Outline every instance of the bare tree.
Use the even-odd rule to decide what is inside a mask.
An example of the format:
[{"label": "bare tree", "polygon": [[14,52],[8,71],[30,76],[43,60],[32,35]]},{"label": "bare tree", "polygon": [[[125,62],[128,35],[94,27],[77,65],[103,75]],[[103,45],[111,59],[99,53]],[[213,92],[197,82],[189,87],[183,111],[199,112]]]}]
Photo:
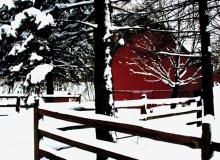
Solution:
[{"label": "bare tree", "polygon": [[[201,77],[199,72],[202,68],[200,66],[194,74],[189,77],[183,77],[187,72],[187,70],[190,66],[199,64],[201,56],[199,38],[198,6],[198,5],[193,2],[187,1],[175,0],[161,0],[159,1],[145,1],[144,5],[140,6],[133,6],[126,4],[119,4],[122,6],[123,10],[120,8],[114,8],[120,10],[117,18],[117,13],[115,16],[116,21],[115,24],[123,26],[126,25],[130,27],[130,29],[137,29],[147,31],[152,34],[145,36],[154,37],[158,37],[161,35],[163,35],[167,42],[161,42],[162,40],[158,38],[157,43],[149,42],[153,44],[147,44],[147,38],[141,38],[142,44],[137,44],[136,49],[132,48],[132,49],[136,55],[132,60],[139,70],[131,70],[132,73],[146,75],[146,80],[149,81],[147,77],[151,76],[155,78],[155,80],[159,80],[168,85],[172,88],[172,92],[171,97],[176,99],[178,90],[181,85],[185,85]],[[168,70],[165,69],[162,62],[161,57],[165,56],[168,58],[172,67]],[[172,49],[167,46],[172,43]],[[140,57],[138,52],[142,48]],[[126,35],[127,31],[124,31],[123,35]],[[139,63],[145,66],[144,69]],[[144,60],[144,56],[149,58]],[[171,68],[172,68],[173,72],[169,72]],[[160,46],[156,45],[160,42]],[[172,106],[173,109],[176,106]]]}]

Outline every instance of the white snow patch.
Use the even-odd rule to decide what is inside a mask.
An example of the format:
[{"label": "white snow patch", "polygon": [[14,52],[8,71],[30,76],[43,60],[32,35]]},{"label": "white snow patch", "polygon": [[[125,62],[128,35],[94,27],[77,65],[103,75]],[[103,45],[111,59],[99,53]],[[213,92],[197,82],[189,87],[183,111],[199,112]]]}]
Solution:
[{"label": "white snow patch", "polygon": [[207,114],[209,115],[204,116],[204,118],[202,120],[203,123],[212,124],[213,124],[213,123],[215,119],[213,115]]},{"label": "white snow patch", "polygon": [[16,32],[16,28],[17,29],[21,26],[23,21],[28,18],[33,18],[36,20],[34,21],[37,26],[38,24],[38,28],[37,29],[39,30],[47,26],[52,25],[54,24],[54,20],[52,16],[53,15],[47,14],[46,14],[37,9],[33,7],[26,9],[22,12],[18,14],[15,16],[15,20],[11,22],[11,25],[14,31],[15,30]]},{"label": "white snow patch", "polygon": [[209,32],[211,28],[208,26],[206,26],[206,32]]},{"label": "white snow patch", "polygon": [[38,27],[37,29],[39,30],[45,27],[45,26],[52,25],[54,22],[52,15],[48,14],[46,15],[45,13],[41,12],[40,11],[36,17],[35,23],[40,25]]},{"label": "white snow patch", "polygon": [[20,44],[17,44],[14,46],[13,47],[9,53],[8,55],[16,56],[17,55],[17,51],[21,48]]},{"label": "white snow patch", "polygon": [[211,46],[208,46],[208,52],[212,52]]},{"label": "white snow patch", "polygon": [[34,38],[35,37],[31,34],[23,43],[22,45],[18,44],[14,45],[12,49],[11,50],[8,55],[16,56],[18,52],[19,53],[20,53],[26,50],[26,45],[27,47],[28,42],[32,41]]},{"label": "white snow patch", "polygon": [[123,38],[122,38],[118,41],[119,45],[124,46],[125,44],[125,42]]},{"label": "white snow patch", "polygon": [[39,65],[35,68],[28,74],[24,83],[24,86],[28,86],[29,85],[28,80],[32,83],[30,84],[35,84],[39,83],[43,80],[44,80],[46,75],[53,69],[53,66],[48,64],[41,64],[43,65]]},{"label": "white snow patch", "polygon": [[21,62],[21,63],[15,66],[10,67],[9,70],[12,72],[16,72],[20,71],[21,68],[23,64],[23,62]]},{"label": "white snow patch", "polygon": [[30,60],[32,61],[36,60],[40,61],[44,58],[41,56],[37,55],[37,53],[33,52],[31,55]]},{"label": "white snow patch", "polygon": [[4,7],[3,6],[3,5],[7,6],[9,10],[15,8],[14,2],[11,0],[1,0],[0,3],[0,8]]},{"label": "white snow patch", "polygon": [[29,96],[27,102],[28,105],[34,104],[35,102],[35,100],[33,96]]},{"label": "white snow patch", "polygon": [[103,41],[106,42],[110,39],[108,38],[112,36],[112,34],[110,32],[111,28],[110,15],[108,4],[111,2],[109,0],[105,0],[105,4],[106,6],[105,10],[106,14],[105,12],[105,18],[104,23],[106,28],[106,32],[103,38]]},{"label": "white snow patch", "polygon": [[28,43],[29,42],[34,39],[34,36],[31,34],[24,42],[21,46],[19,50],[18,49],[18,53],[20,53],[26,50],[26,47]]},{"label": "white snow patch", "polygon": [[4,24],[4,26],[3,24],[0,28],[0,40],[2,40],[2,35],[5,34],[6,34],[6,37],[14,36],[12,37],[16,38],[17,37],[15,31],[11,29],[13,28],[9,25]]},{"label": "white snow patch", "polygon": [[112,91],[112,80],[111,82],[112,75],[112,71],[110,66],[110,62],[112,58],[110,54],[110,48],[108,47],[105,52],[106,56],[105,54],[106,57],[105,58],[106,67],[104,73],[104,77],[106,81],[106,89],[110,91]]},{"label": "white snow patch", "polygon": [[[10,114],[7,116],[0,116],[0,125],[1,131],[0,142],[0,158],[6,160],[18,159],[27,160],[34,160],[34,155],[33,114],[33,108],[27,110],[22,107],[19,114],[15,112],[15,108],[4,108],[0,107],[1,114],[4,113]],[[192,149],[188,147],[154,140],[141,137],[135,136],[130,138],[118,139],[117,143],[125,146],[120,148],[130,152],[140,151],[135,147],[140,147],[145,160],[148,156],[150,159],[163,160],[172,160],[201,159],[201,149]],[[186,125],[186,123],[196,118],[196,113],[177,116],[152,120],[139,122],[143,124],[141,126],[158,130],[168,132],[192,136],[201,137],[201,127],[197,127],[193,125]],[[74,147],[69,149],[60,150],[59,153],[70,159],[74,156],[74,159],[86,159],[95,160],[97,155],[80,150]],[[64,131],[69,135],[75,137],[84,138],[90,140],[95,138],[95,129],[87,129]],[[54,128],[72,126],[76,124],[67,122],[45,116],[42,122],[47,127]],[[118,109],[118,116],[120,119],[125,118],[124,122],[134,121],[133,119],[135,115],[140,115],[140,109]],[[57,103],[45,104],[45,109],[51,107],[56,112],[62,109],[67,109],[67,105],[71,108],[71,105],[79,106],[78,102],[74,102],[74,103],[62,105]],[[214,92],[215,110],[216,120],[220,113],[220,107],[218,107],[220,103],[218,99],[220,92],[220,86],[215,86],[213,92]],[[220,120],[214,122],[214,126],[212,132],[213,136],[212,137],[213,141],[220,143]],[[61,145],[50,141],[46,138],[43,139],[44,147],[40,142],[40,148],[53,150],[53,149],[47,147],[60,147]],[[220,152],[215,151],[212,160],[220,160]],[[162,106],[159,110],[168,110],[169,112],[170,107]],[[91,103],[85,105],[89,107],[96,105],[93,100]],[[125,135],[117,132],[118,138],[123,137]],[[154,107],[153,113],[157,112],[158,107]],[[84,106],[86,102],[79,104]],[[92,114],[88,111],[88,116]],[[102,148],[106,148],[104,144]],[[180,108],[186,108],[187,106]]]},{"label": "white snow patch", "polygon": [[22,20],[26,19],[26,16],[24,14],[20,13],[15,16],[15,20],[11,22],[11,28],[12,26],[13,30],[17,31],[15,30],[17,29],[21,26],[22,22]]}]

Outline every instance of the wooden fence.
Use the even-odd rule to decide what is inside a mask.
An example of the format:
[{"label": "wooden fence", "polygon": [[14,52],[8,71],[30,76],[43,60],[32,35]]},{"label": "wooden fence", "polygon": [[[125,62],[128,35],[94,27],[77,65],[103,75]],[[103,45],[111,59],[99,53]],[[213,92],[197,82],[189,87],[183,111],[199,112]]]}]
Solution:
[{"label": "wooden fence", "polygon": [[[83,124],[91,127],[120,132],[129,134],[148,138],[165,142],[188,146],[192,148],[201,148],[201,138],[190,136],[181,135],[172,133],[168,133],[143,127],[141,124],[128,122],[124,123],[118,118],[111,117],[97,114],[91,115],[84,114],[83,112],[59,110],[59,113],[53,108],[47,108],[42,105],[39,105],[37,100],[34,109],[34,130],[35,152],[35,160],[37,160],[41,157],[45,157],[51,159],[64,159],[66,158],[59,154],[59,151],[52,151],[46,148],[41,148],[39,144],[42,137],[44,136],[69,145],[73,147],[79,148],[84,150],[118,159],[140,159],[139,155],[129,152],[125,152],[121,150],[120,144],[117,144],[99,140],[91,141],[80,139],[74,137],[70,137],[66,135],[61,131],[56,130],[51,130],[47,128],[43,128],[39,127],[39,120],[41,120],[43,116],[47,116],[62,120]],[[116,108],[127,107],[142,106],[146,106],[147,103],[157,104],[160,101],[148,100],[144,97],[142,100],[138,100],[119,102],[121,101],[115,102]],[[199,98],[188,98],[186,99],[179,99],[167,100],[169,101],[164,100],[165,104],[176,103],[189,103],[195,101],[199,102]],[[220,151],[220,143],[212,142],[213,149],[216,151]],[[127,106],[125,105],[127,102]]]},{"label": "wooden fence", "polygon": [[[34,106],[32,105],[30,105],[28,106],[24,104],[21,104],[21,99],[28,98],[28,95],[26,94],[0,94],[0,99],[4,98],[11,99],[16,99],[16,103],[14,104],[12,103],[8,104],[4,104],[0,103],[0,107],[15,107],[16,112],[19,112],[20,110],[20,108],[28,108],[26,107],[30,108]],[[42,98],[44,99],[49,98],[73,98],[80,103],[81,103],[81,94],[77,94],[79,95],[64,95],[66,96],[60,95],[55,95],[57,96],[51,95],[44,95],[40,96]],[[39,96],[40,95],[33,95],[34,98],[39,97]]]},{"label": "wooden fence", "polygon": [[19,112],[20,111],[20,107],[25,107],[25,105],[21,105],[21,99],[23,98],[27,98],[27,95],[23,94],[0,94],[0,99],[5,98],[10,99],[8,98],[12,99],[10,98],[16,99],[16,103],[14,104],[9,103],[11,104],[6,103],[8,104],[0,104],[0,107],[15,107],[16,112]]}]

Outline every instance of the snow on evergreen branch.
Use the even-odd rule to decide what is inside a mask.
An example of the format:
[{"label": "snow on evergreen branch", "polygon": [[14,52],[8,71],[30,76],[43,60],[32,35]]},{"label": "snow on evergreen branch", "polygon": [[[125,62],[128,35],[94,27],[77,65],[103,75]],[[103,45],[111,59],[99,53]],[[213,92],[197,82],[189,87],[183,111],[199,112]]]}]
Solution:
[{"label": "snow on evergreen branch", "polygon": [[42,56],[36,55],[38,54],[34,52],[34,53],[31,54],[30,61],[34,61],[35,60],[40,61],[44,58]]},{"label": "snow on evergreen branch", "polygon": [[26,79],[24,83],[24,86],[28,87],[31,84],[37,84],[41,82],[43,80],[44,80],[47,74],[52,71],[53,67],[52,65],[48,64],[42,64],[37,66],[32,70],[31,70],[29,74],[26,77]]},{"label": "snow on evergreen branch", "polygon": [[20,65],[13,66],[8,69],[12,72],[19,72],[23,64],[23,63],[18,64]]},{"label": "snow on evergreen branch", "polygon": [[15,38],[17,37],[15,32],[10,25],[5,24],[1,26],[0,29],[0,42],[2,39],[2,35],[6,35],[6,37],[10,37],[11,36]]},{"label": "snow on evergreen branch", "polygon": [[54,24],[54,20],[51,14],[46,14],[37,9],[33,7],[29,8],[24,10],[20,13],[15,16],[14,21],[11,22],[11,25],[2,25],[0,28],[0,40],[2,40],[2,35],[6,35],[7,37],[12,36],[16,38],[17,36],[17,29],[18,29],[23,25],[25,20],[28,19],[34,19],[34,22],[37,26],[37,30],[40,30],[48,26],[50,26]]},{"label": "snow on evergreen branch", "polygon": [[0,3],[0,7],[1,9],[4,5],[7,6],[8,10],[15,8],[15,5],[13,1],[11,0],[1,0]]}]

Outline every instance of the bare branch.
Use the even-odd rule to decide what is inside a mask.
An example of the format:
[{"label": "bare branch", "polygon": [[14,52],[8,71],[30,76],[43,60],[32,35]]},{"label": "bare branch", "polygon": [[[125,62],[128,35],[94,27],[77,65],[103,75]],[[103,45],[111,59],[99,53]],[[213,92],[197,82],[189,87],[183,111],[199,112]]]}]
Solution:
[{"label": "bare branch", "polygon": [[181,54],[167,52],[161,51],[156,53],[158,54],[162,54],[172,56],[178,56],[183,57],[196,58],[201,58],[201,55],[193,55],[187,54],[183,54],[179,53]]},{"label": "bare branch", "polygon": [[60,10],[70,9],[75,8],[80,6],[93,5],[94,3],[94,1],[92,0],[88,1],[84,1],[75,3],[67,4],[57,4],[52,8],[42,11],[42,12],[47,13],[49,13],[57,9]]}]

